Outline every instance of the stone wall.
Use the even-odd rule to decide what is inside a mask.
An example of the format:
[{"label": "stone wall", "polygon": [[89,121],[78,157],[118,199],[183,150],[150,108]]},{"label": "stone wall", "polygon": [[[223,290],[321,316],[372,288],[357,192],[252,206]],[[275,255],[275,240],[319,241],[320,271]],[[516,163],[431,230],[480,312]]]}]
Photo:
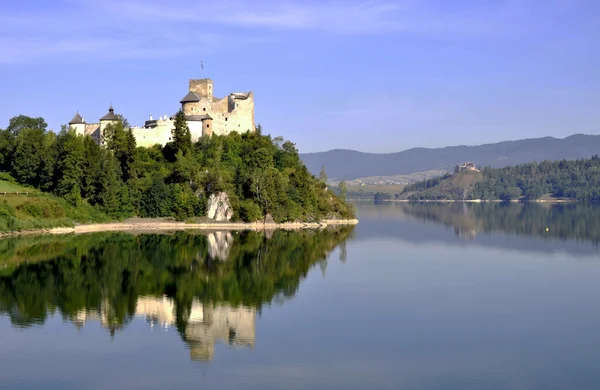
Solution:
[{"label": "stone wall", "polygon": [[85,134],[90,136],[99,144],[101,141],[100,125],[99,123],[95,123],[93,124],[86,124],[85,127]]},{"label": "stone wall", "polygon": [[132,132],[136,140],[136,146],[150,147],[156,144],[164,145],[170,141],[171,141],[172,131],[174,128],[174,122],[169,119],[165,120],[161,120],[157,121],[157,126],[152,128],[136,127],[132,127]]},{"label": "stone wall", "polygon": [[86,126],[86,124],[84,123],[81,123],[77,124],[73,124],[69,125],[70,129],[76,131],[74,132],[78,135],[82,135],[82,136],[86,134],[85,130]]},{"label": "stone wall", "polygon": [[197,141],[202,135],[203,128],[202,123],[201,121],[188,121],[187,123],[191,134],[192,142],[197,142]]}]

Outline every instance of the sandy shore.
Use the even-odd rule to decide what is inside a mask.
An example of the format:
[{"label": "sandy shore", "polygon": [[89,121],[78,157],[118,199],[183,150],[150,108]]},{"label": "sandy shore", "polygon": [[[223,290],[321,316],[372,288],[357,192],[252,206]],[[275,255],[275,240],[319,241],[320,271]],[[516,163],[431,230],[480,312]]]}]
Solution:
[{"label": "sandy shore", "polygon": [[256,231],[280,229],[292,230],[303,229],[319,229],[324,228],[330,225],[356,225],[359,220],[354,219],[350,220],[325,220],[319,223],[280,223],[282,224],[270,223],[266,224],[261,222],[251,223],[220,222],[198,223],[169,222],[144,221],[107,223],[99,224],[90,224],[80,225],[73,227],[65,227],[27,231],[6,233],[5,236],[18,235],[49,234],[80,234],[97,232],[118,231],[137,231],[152,232],[186,230],[201,230],[220,231],[249,230]]}]

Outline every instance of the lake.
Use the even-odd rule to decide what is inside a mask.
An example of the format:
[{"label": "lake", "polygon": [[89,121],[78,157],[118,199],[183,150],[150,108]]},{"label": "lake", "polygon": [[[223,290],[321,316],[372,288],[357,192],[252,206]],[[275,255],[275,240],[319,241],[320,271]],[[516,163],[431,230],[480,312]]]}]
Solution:
[{"label": "lake", "polygon": [[179,232],[166,234],[122,233],[23,237],[0,240],[0,389],[188,389],[228,389],[598,389],[600,384],[600,208],[586,205],[494,204],[358,204],[359,225],[318,231],[232,232]]}]

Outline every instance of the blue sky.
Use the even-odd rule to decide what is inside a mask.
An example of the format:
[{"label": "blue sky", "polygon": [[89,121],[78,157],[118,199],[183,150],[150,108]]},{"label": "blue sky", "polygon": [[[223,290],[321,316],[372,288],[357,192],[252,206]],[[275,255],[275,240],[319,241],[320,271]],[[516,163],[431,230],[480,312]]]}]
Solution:
[{"label": "blue sky", "polygon": [[545,136],[565,137],[574,133],[600,133],[600,0],[294,0],[282,1],[248,0],[161,1],[153,0],[0,0],[0,127],[5,127],[10,117],[20,114],[44,117],[54,130],[70,120],[77,110],[89,123],[104,115],[110,102],[134,124],[141,124],[150,115],[174,114],[187,91],[188,78],[212,77],[218,97],[237,91],[255,91],[256,119],[268,133],[293,140],[302,153],[343,148],[374,152],[393,152],[417,146],[439,147]]}]

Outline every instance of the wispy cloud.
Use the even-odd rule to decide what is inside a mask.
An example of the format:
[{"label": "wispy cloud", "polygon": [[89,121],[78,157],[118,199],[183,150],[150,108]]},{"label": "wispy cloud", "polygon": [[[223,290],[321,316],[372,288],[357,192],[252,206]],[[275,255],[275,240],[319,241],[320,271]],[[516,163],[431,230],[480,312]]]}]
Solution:
[{"label": "wispy cloud", "polygon": [[214,50],[223,45],[258,43],[274,39],[273,31],[314,31],[333,34],[410,34],[443,39],[477,39],[493,37],[519,36],[553,22],[547,16],[568,11],[575,3],[564,0],[502,0],[491,2],[472,1],[396,0],[303,0],[269,1],[215,0],[195,1],[173,0],[168,2],[156,0],[61,0],[49,7],[44,1],[25,1],[20,8],[0,12],[0,63],[18,63],[37,59],[78,53],[89,59],[102,50],[103,56],[122,57],[139,56],[143,58],[157,56],[155,48],[160,47],[172,54],[184,54],[189,50],[200,47],[204,50]]}]

